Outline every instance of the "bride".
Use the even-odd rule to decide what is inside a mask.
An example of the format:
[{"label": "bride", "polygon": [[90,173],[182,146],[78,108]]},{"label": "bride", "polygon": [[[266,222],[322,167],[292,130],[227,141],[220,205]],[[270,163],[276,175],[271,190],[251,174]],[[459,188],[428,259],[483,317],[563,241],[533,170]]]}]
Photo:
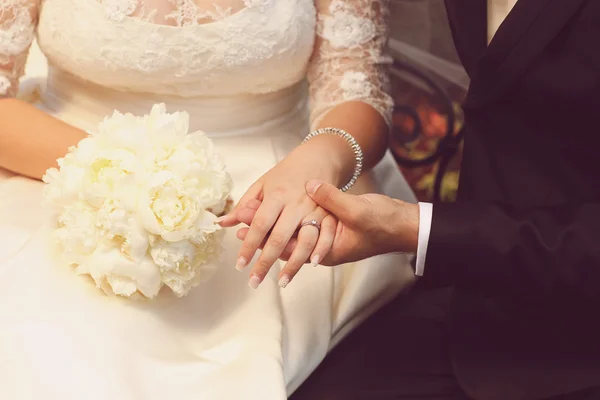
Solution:
[{"label": "bride", "polygon": [[[346,139],[354,138],[364,153],[364,173],[351,190],[380,192],[412,202],[414,197],[385,149],[392,105],[385,70],[386,17],[389,9],[383,0],[0,0],[0,219],[0,399],[128,399],[261,399],[284,399],[300,385],[333,346],[377,308],[411,285],[414,276],[405,255],[388,255],[334,268],[304,267],[294,278],[293,271],[322,255],[314,253],[316,237],[308,241],[308,248],[286,267],[293,281],[288,286],[277,259],[289,238],[304,221],[326,217],[305,195],[305,182],[313,177],[343,186],[352,178],[357,159]],[[223,156],[234,183],[233,199],[245,203],[260,200],[261,204],[250,233],[243,243],[228,229],[222,266],[214,277],[180,300],[165,290],[151,302],[136,302],[104,295],[89,281],[54,262],[51,240],[52,218],[40,204],[43,172],[115,109],[139,115],[147,114],[154,103],[166,103],[168,112],[183,110],[191,114],[190,131],[205,130]],[[18,100],[18,83],[24,68],[29,47],[35,35],[49,65],[46,82],[35,101]],[[346,131],[350,136],[319,134],[301,144],[304,137],[321,127]],[[269,230],[268,248],[256,259],[254,255]],[[308,237],[318,231],[309,226],[300,230]],[[235,211],[224,224],[236,225]]]}]

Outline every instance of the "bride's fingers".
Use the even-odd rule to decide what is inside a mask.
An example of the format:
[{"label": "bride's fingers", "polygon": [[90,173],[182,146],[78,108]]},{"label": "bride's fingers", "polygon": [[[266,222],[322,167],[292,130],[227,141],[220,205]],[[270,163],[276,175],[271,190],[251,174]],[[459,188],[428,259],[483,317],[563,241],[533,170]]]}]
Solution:
[{"label": "bride's fingers", "polygon": [[[272,266],[279,258],[287,244],[294,234],[299,223],[298,210],[291,207],[285,207],[273,229],[270,233],[262,252],[254,265],[251,275],[249,285],[254,288],[258,287]],[[262,241],[267,236],[264,234],[259,242],[255,242],[253,236],[251,242],[258,249]],[[247,243],[253,232],[252,225],[244,242]],[[265,205],[258,210],[254,221],[259,220],[259,214]]]},{"label": "bride's fingers", "polygon": [[[240,208],[236,213],[235,217],[239,223],[235,225],[237,225],[240,223],[250,226],[252,222],[260,205],[260,201],[259,204],[255,207],[257,208],[250,207]],[[223,227],[228,227],[230,226],[226,226],[220,225]]]},{"label": "bride's fingers", "polygon": [[287,263],[282,270],[279,276],[279,286],[283,288],[286,287],[309,258],[315,247],[319,238],[319,229],[313,226],[308,225],[303,227],[299,230],[297,244]]},{"label": "bride's fingers", "polygon": [[[259,247],[281,214],[283,209],[283,203],[276,198],[272,198],[264,201],[258,209],[251,224],[248,232],[240,250],[236,264],[236,269],[241,270],[246,267],[248,263],[254,256]],[[257,272],[255,266],[254,271],[259,273],[252,275],[249,284],[251,287],[256,288],[262,281],[267,271],[262,271],[261,267]],[[287,240],[282,244],[285,246]],[[273,234],[271,234],[271,241]]]},{"label": "bride's fingers", "polygon": [[[331,215],[327,215],[321,224],[321,229],[317,243],[310,258],[310,261],[313,266],[317,266],[329,253],[333,245],[337,228],[337,220]],[[288,261],[298,244],[298,239],[293,237],[288,243],[279,258],[284,261]],[[236,235],[239,240],[244,240],[248,232],[249,228],[245,227],[238,230]],[[267,238],[261,244],[260,249],[264,248]]]},{"label": "bride's fingers", "polygon": [[314,249],[310,258],[311,265],[316,267],[327,255],[331,249],[334,242],[336,232],[337,228],[337,220],[331,215],[327,215],[323,220],[321,224],[321,228],[318,241]]},{"label": "bride's fingers", "polygon": [[[292,237],[284,249],[284,250],[279,258],[284,261],[287,261],[296,247],[298,242],[297,238]],[[237,238],[241,240],[244,240],[248,232],[249,228],[245,227],[239,229],[236,234]],[[259,248],[263,249],[267,239],[266,237]]]},{"label": "bride's fingers", "polygon": [[288,243],[279,258],[283,261],[288,261],[298,244],[298,239],[296,238],[292,238]]}]

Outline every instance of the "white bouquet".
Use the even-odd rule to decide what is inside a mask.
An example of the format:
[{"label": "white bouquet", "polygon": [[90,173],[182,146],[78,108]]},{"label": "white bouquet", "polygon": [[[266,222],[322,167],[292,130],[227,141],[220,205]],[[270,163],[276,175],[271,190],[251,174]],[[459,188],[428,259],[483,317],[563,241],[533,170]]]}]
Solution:
[{"label": "white bouquet", "polygon": [[69,150],[68,154],[58,161],[59,169],[49,169],[44,177],[46,201],[59,209],[55,235],[67,263],[75,268],[76,273],[89,275],[104,292],[129,297],[154,298],[165,284],[178,296],[184,296],[196,285],[210,276],[215,269],[221,249],[222,232],[215,221],[226,205],[231,189],[231,180],[221,159],[215,151],[209,138],[201,132],[188,134],[189,116],[186,112],[167,113],[164,104],[153,106],[149,115],[141,117],[117,112],[100,123],[97,131]]}]

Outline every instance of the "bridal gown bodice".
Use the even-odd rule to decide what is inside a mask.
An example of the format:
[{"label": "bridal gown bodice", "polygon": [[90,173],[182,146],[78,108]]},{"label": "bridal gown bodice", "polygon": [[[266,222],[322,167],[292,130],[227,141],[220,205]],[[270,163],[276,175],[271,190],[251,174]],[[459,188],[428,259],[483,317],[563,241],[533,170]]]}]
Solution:
[{"label": "bridal gown bodice", "polygon": [[315,10],[311,1],[246,1],[246,8],[223,13],[217,20],[201,24],[183,10],[165,20],[182,26],[160,25],[152,21],[160,17],[130,16],[137,7],[137,1],[125,0],[98,3],[94,0],[46,0],[38,29],[39,43],[46,54],[57,67],[103,86],[126,91],[153,93],[186,97],[211,96],[228,96],[274,92],[289,87],[304,78],[306,63],[312,52],[314,38]]},{"label": "bridal gown bodice", "polygon": [[[116,109],[140,115],[148,112],[154,103],[165,103],[168,111],[188,111],[192,130],[205,130],[223,157],[234,183],[233,198],[238,200],[248,187],[293,149],[330,109],[349,100],[367,102],[389,122],[392,105],[385,69],[390,60],[385,56],[387,3],[383,0],[0,0],[0,97],[14,96],[33,79],[23,75],[29,47],[35,36],[49,66],[30,101],[41,110],[82,129],[93,131],[97,123]],[[334,345],[376,309],[414,281],[406,255],[386,255],[333,269],[305,267],[289,287],[280,289],[272,273],[255,292],[247,286],[248,276],[233,269],[239,244],[233,231],[226,234],[222,264],[213,278],[180,300],[163,291],[155,301],[139,304],[103,295],[88,281],[55,262],[51,239],[53,217],[40,205],[42,184],[0,169],[0,355],[0,399],[218,400],[223,399],[280,400],[298,387]],[[412,202],[415,198],[388,153],[374,170],[366,173],[356,187],[356,191],[377,191]]]},{"label": "bridal gown bodice", "polygon": [[[190,99],[223,98],[232,97],[245,100],[245,107],[252,108],[253,102],[242,96],[256,96],[260,104],[260,95],[278,93],[299,85],[307,75],[310,83],[311,118],[314,123],[332,107],[344,101],[359,100],[370,104],[389,119],[392,103],[387,91],[388,87],[382,68],[389,60],[383,54],[386,38],[387,8],[383,0],[177,0],[0,0],[0,94],[14,94],[26,59],[26,54],[37,27],[38,44],[50,62],[51,73],[59,76],[49,82],[80,80],[98,85],[102,90],[144,94],[135,100],[149,102],[167,96],[188,99],[187,107],[195,105]],[[260,115],[264,120],[274,117]]]}]

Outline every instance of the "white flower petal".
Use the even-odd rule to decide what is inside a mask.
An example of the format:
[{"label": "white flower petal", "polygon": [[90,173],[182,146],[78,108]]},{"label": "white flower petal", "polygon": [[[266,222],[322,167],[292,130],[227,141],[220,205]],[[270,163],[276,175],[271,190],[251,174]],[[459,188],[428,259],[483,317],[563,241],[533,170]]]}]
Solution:
[{"label": "white flower petal", "polygon": [[216,267],[214,263],[221,250],[222,231],[215,223],[216,216],[209,211],[222,209],[230,193],[232,184],[222,159],[215,151],[211,140],[202,132],[188,134],[189,116],[186,112],[167,113],[164,103],[154,106],[148,115],[140,117],[116,111],[100,123],[97,130],[84,139],[63,158],[58,161],[59,169],[49,169],[44,177],[46,202],[60,209],[55,236],[63,251],[66,263],[76,266],[76,273],[90,275],[98,287],[108,293],[134,298],[141,296],[151,298],[157,295],[162,285],[168,285],[178,297],[185,295],[199,282],[208,278]]}]

